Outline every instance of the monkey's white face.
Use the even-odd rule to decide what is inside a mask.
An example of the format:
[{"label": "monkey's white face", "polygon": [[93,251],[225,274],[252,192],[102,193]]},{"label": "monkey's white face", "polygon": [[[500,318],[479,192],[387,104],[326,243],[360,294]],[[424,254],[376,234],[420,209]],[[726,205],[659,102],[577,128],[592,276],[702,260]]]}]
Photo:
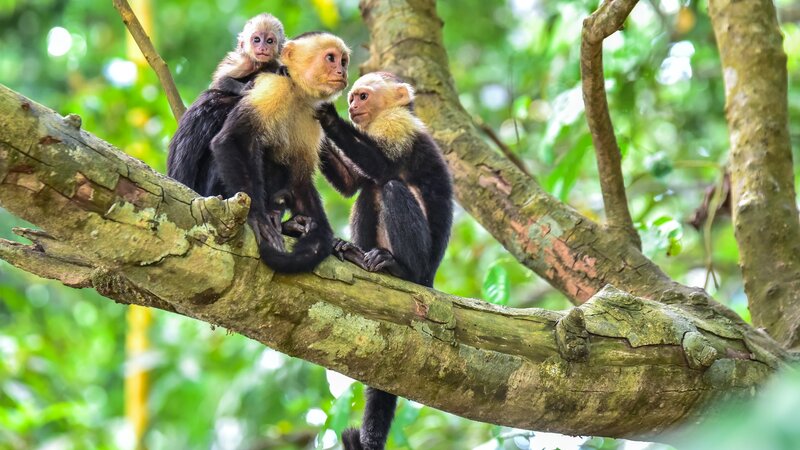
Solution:
[{"label": "monkey's white face", "polygon": [[273,31],[259,31],[257,30],[250,34],[247,44],[247,53],[254,59],[259,62],[268,62],[277,58],[279,49],[280,42],[279,39]]},{"label": "monkey's white face", "polygon": [[356,81],[348,97],[349,107],[348,111],[351,121],[362,128],[368,127],[380,113],[391,108],[405,106],[411,102],[411,92],[407,84],[388,81],[374,74],[367,74]]},{"label": "monkey's white face", "polygon": [[317,66],[317,81],[322,85],[328,88],[327,95],[332,95],[346,88],[348,82],[347,75],[347,68],[349,61],[349,56],[337,47],[329,47],[319,52],[314,65]]}]

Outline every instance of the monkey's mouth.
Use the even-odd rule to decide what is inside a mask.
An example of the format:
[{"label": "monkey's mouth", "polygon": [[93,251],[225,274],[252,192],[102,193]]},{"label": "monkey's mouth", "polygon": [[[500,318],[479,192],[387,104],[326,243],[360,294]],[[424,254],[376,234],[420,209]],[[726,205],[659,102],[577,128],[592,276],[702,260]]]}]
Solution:
[{"label": "monkey's mouth", "polygon": [[256,52],[255,55],[256,59],[260,62],[264,62],[268,61],[272,59],[272,54],[267,52]]},{"label": "monkey's mouth", "polygon": [[368,113],[364,112],[359,112],[357,113],[351,113],[350,116],[351,121],[359,123],[363,117]]},{"label": "monkey's mouth", "polygon": [[330,85],[331,84],[340,85],[343,87],[347,87],[347,83],[346,79],[342,78],[338,78],[329,80]]}]

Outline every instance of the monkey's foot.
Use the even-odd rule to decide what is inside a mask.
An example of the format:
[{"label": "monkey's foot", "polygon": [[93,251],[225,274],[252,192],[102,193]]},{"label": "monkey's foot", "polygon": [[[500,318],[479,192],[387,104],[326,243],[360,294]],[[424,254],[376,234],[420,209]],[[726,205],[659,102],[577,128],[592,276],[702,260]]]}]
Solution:
[{"label": "monkey's foot", "polygon": [[365,254],[363,250],[351,242],[343,240],[338,238],[334,238],[333,254],[342,261],[346,260],[356,265],[365,270],[368,270],[364,262],[364,258]]},{"label": "monkey's foot", "polygon": [[308,233],[316,228],[317,224],[311,217],[300,215],[296,215],[282,224],[282,232],[287,235],[298,238]]},{"label": "monkey's foot", "polygon": [[388,250],[381,248],[374,248],[365,253],[364,260],[366,266],[366,270],[373,272],[377,272],[385,269],[387,270],[396,265],[396,261],[392,254]]},{"label": "monkey's foot", "polygon": [[279,226],[275,226],[272,220],[260,221],[252,218],[247,220],[254,231],[257,243],[260,249],[264,245],[265,245],[282,252],[285,251],[284,241]]}]

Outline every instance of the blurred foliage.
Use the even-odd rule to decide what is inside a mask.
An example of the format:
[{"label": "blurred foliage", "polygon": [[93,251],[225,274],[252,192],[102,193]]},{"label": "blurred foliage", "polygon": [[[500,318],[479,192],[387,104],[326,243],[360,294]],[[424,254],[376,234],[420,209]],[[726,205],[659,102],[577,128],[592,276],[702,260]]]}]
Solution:
[{"label": "blurred foliage", "polygon": [[[331,448],[344,424],[357,424],[363,405],[363,387],[322,368],[280,354],[251,341],[195,321],[157,311],[151,333],[152,350],[133,361],[124,360],[125,308],[102,298],[92,290],[71,290],[0,263],[0,449],[130,449],[133,430],[124,422],[123,377],[131,367],[151,368],[150,423],[145,442],[147,448],[280,449]],[[642,235],[645,252],[679,282],[703,287],[712,266],[719,284],[705,286],[718,298],[749,319],[737,263],[737,248],[728,218],[719,216],[707,237],[687,225],[687,219],[701,203],[705,187],[719,182],[728,153],[722,78],[705,0],[652,0],[639,2],[623,31],[607,39],[605,63],[610,107],[624,157],[624,167],[633,216]],[[465,108],[492,128],[526,163],[544,187],[591,218],[602,218],[602,202],[581,100],[579,70],[579,40],[582,20],[599,1],[468,0],[439,3],[451,68]],[[153,71],[127,60],[125,29],[111,3],[88,0],[0,0],[0,82],[64,114],[81,114],[85,128],[163,172],[167,144],[176,126]],[[272,1],[236,0],[205,2],[162,0],[151,3],[154,42],[173,72],[183,98],[189,103],[208,84],[210,74],[247,18],[266,9],[281,18],[290,36],[310,29],[330,29],[343,37],[354,49],[352,77],[366,58],[367,34],[355,0]],[[437,289],[519,307],[566,308],[567,301],[516,261],[468,215],[459,210],[450,246],[436,280]],[[588,440],[515,430],[471,422],[402,399],[388,448],[442,449],[645,448],[645,444],[598,438]],[[730,420],[695,438],[702,443],[726,442],[718,448],[798,448],[796,428],[786,421],[798,415],[796,377],[774,386],[777,409],[764,400],[756,407],[760,418]],[[794,149],[800,148],[800,23],[782,23],[790,75],[790,128]],[[327,210],[339,234],[346,235],[351,200],[341,198],[320,179]],[[25,224],[0,211],[0,236],[13,239],[9,228]],[[778,8],[788,8],[792,0],[776,0]]]}]

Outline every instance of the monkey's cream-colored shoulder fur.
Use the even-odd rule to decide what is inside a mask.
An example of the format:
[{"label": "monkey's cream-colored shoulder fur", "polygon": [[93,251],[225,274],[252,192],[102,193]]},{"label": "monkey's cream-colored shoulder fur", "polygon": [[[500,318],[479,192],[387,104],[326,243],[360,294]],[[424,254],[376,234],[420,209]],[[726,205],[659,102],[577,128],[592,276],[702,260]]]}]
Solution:
[{"label": "monkey's cream-colored shoulder fur", "polygon": [[274,160],[292,167],[292,173],[299,177],[311,177],[319,164],[319,151],[323,133],[318,121],[314,118],[315,102],[309,100],[308,96],[303,96],[291,78],[270,73],[260,74],[256,79],[253,89],[246,94],[243,100],[251,107],[258,121],[264,140],[275,149]]},{"label": "monkey's cream-colored shoulder fur", "polygon": [[223,77],[240,78],[250,75],[258,70],[257,64],[246,56],[234,51],[227,54],[220,63],[212,76],[212,80],[211,87],[214,88]]},{"label": "monkey's cream-colored shoulder fur", "polygon": [[395,160],[401,157],[409,151],[418,132],[424,132],[426,128],[423,122],[404,106],[399,106],[386,109],[379,114],[368,126],[366,130],[362,130],[381,143],[387,157],[391,159]]}]

